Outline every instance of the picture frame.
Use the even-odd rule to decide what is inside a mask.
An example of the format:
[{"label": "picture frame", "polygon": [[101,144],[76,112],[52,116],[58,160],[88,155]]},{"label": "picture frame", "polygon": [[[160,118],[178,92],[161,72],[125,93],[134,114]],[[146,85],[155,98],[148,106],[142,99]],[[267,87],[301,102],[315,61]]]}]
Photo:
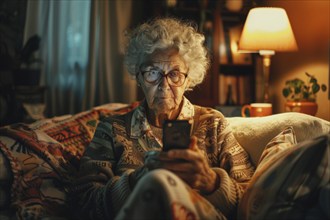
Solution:
[{"label": "picture frame", "polygon": [[229,26],[222,24],[221,27],[220,31],[219,48],[219,63],[223,65],[229,64],[236,65],[252,65],[253,62],[251,53],[245,53],[238,50],[238,46],[240,37],[242,31],[243,25],[241,24]]},{"label": "picture frame", "polygon": [[241,25],[237,25],[230,28],[229,29],[230,48],[232,55],[232,60],[233,64],[242,65],[251,65],[252,63],[252,57],[251,53],[242,52],[238,50],[238,48],[239,42],[243,27],[243,25],[239,24]]}]

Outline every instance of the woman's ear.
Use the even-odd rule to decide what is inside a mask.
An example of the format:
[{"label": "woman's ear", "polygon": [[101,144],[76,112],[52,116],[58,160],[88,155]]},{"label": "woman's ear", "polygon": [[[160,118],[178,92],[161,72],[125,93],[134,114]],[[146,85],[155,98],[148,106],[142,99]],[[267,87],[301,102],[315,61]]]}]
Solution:
[{"label": "woman's ear", "polygon": [[140,77],[138,76],[141,74],[136,74],[136,75],[135,79],[138,87],[141,87]]},{"label": "woman's ear", "polygon": [[189,78],[186,78],[186,82],[187,80],[185,87],[185,91],[192,91],[192,87],[191,89],[190,86],[191,82]]}]

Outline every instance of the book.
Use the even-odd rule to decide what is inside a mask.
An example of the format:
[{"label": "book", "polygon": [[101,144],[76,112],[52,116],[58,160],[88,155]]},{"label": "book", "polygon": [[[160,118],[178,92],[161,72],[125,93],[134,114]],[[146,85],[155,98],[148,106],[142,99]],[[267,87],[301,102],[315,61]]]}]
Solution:
[{"label": "book", "polygon": [[238,103],[241,105],[247,104],[251,102],[252,100],[252,90],[251,92],[252,87],[252,83],[249,75],[245,74],[244,75],[240,75],[238,78],[238,83],[239,99]]},{"label": "book", "polygon": [[242,105],[247,104],[253,101],[253,96],[252,98],[253,92],[253,85],[251,76],[247,74],[232,75],[220,74],[218,80],[219,78],[219,104],[222,105]]},{"label": "book", "polygon": [[243,25],[236,25],[238,26],[230,27],[228,33],[229,31],[230,46],[232,62],[234,64],[239,64],[248,65],[252,64],[252,57],[250,53],[243,53],[238,51],[238,45],[240,38],[240,37],[242,30]]},{"label": "book", "polygon": [[219,86],[219,96],[220,98],[219,103],[222,105],[236,105],[238,102],[238,84],[237,77],[232,75],[230,75],[220,74],[219,81],[220,79]]}]

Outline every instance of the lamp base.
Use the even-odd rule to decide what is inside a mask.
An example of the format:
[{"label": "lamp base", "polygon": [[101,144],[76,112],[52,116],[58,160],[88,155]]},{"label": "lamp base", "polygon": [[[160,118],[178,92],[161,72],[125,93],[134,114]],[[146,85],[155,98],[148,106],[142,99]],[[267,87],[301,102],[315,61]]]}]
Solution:
[{"label": "lamp base", "polygon": [[262,55],[263,59],[263,65],[264,89],[264,98],[263,102],[268,103],[269,101],[269,84],[270,72],[271,58],[272,57],[270,56],[274,54],[274,50],[273,53],[263,54],[261,52],[260,55]]}]

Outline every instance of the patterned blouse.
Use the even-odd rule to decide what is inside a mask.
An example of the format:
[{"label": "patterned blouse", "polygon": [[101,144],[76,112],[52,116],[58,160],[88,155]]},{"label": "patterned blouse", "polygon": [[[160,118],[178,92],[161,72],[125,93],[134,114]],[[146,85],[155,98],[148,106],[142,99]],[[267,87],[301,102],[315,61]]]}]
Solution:
[{"label": "patterned blouse", "polygon": [[[162,151],[162,141],[158,135],[153,134],[153,130],[147,120],[145,106],[145,101],[135,109],[127,114],[106,118],[99,123],[93,138],[90,144],[87,148],[81,160],[80,171],[80,177],[78,182],[73,189],[74,196],[77,200],[75,202],[79,209],[80,217],[95,219],[110,219],[115,217],[133,190],[129,183],[129,178],[130,173],[137,171],[143,167],[145,153],[149,151]],[[227,216],[233,214],[236,210],[238,202],[244,191],[246,184],[250,179],[254,172],[254,167],[250,162],[248,154],[238,143],[229,129],[226,119],[221,113],[213,109],[193,105],[184,97],[183,107],[177,119],[182,120],[184,119],[193,121],[192,135],[197,137],[199,148],[204,151],[211,168],[216,172],[220,179],[220,186],[211,194],[202,196],[208,200],[214,207]]]}]

